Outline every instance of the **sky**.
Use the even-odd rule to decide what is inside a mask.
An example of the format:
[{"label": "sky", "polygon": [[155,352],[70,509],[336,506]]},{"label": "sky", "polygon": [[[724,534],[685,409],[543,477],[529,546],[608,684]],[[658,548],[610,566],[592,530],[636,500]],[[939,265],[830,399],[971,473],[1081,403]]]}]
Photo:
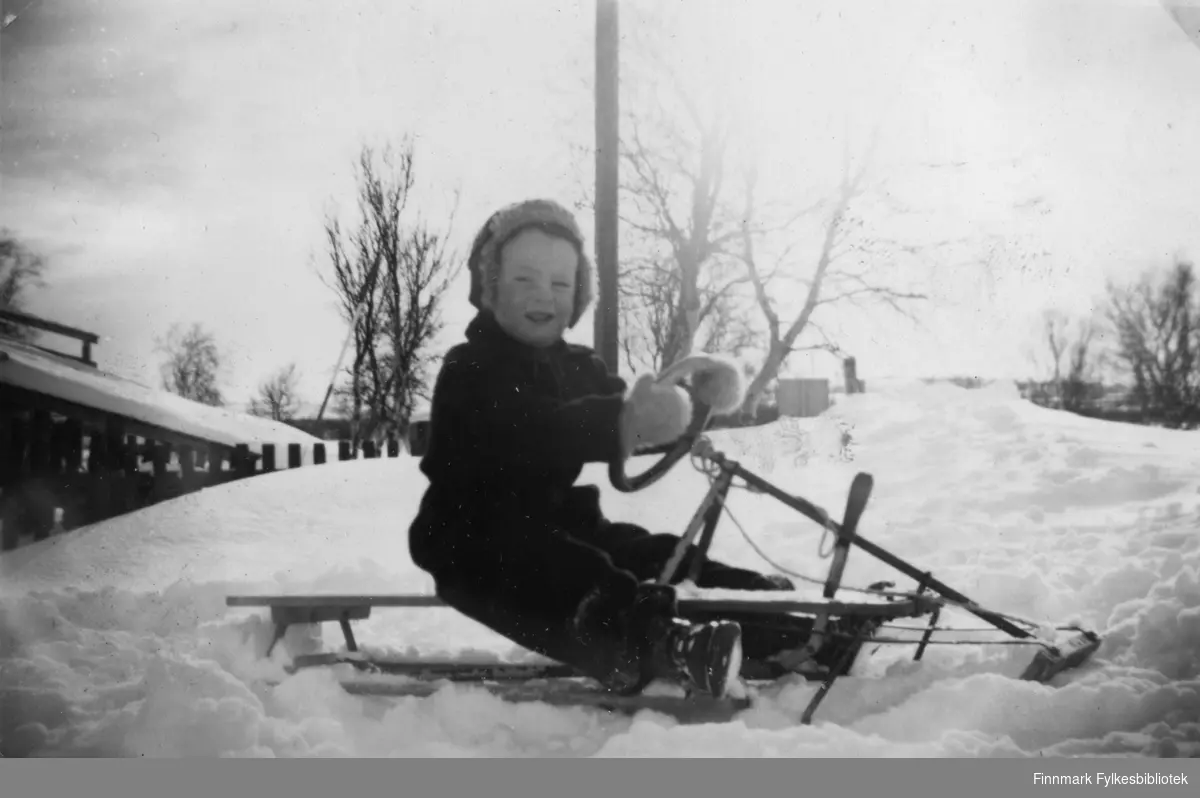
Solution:
[{"label": "sky", "polygon": [[[442,223],[456,207],[449,243],[463,256],[478,225],[499,205],[535,195],[574,201],[592,165],[573,155],[572,144],[591,144],[594,3],[463,0],[285,0],[182,2],[175,0],[5,0],[0,56],[3,73],[0,221],[48,258],[47,285],[30,297],[29,310],[99,333],[101,368],[156,384],[156,342],[175,321],[205,323],[227,355],[222,383],[232,402],[244,402],[273,370],[295,361],[306,401],[320,402],[347,330],[316,270],[325,266],[323,219],[331,208],[348,220],[354,204],[353,162],[361,145],[415,142],[417,201],[426,220]],[[901,243],[958,239],[952,257],[880,257],[876,267],[902,280],[928,279],[918,327],[887,312],[835,308],[821,320],[858,359],[860,378],[960,374],[1025,378],[1038,314],[1047,305],[1087,314],[1108,277],[1127,278],[1179,255],[1200,256],[1200,2],[1132,0],[1077,2],[811,2],[688,3],[622,2],[624,34],[650,9],[673,20],[663,51],[714,97],[732,98],[745,140],[778,195],[798,204],[833,190],[844,145],[861,154],[867,131],[881,132],[870,173],[877,191],[861,210],[866,226]],[[472,313],[464,281],[448,297],[441,349],[458,340]],[[841,367],[829,356],[795,357],[794,374],[836,377]],[[590,313],[568,336],[591,344]],[[811,261],[815,237],[796,250]]]}]

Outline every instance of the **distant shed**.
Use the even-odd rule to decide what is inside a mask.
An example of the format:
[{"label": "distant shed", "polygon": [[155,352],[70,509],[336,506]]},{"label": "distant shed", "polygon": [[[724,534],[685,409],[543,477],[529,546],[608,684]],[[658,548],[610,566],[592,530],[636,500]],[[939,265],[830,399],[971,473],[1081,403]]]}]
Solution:
[{"label": "distant shed", "polygon": [[776,399],[781,416],[798,417],[811,417],[818,416],[830,407],[830,384],[828,379],[797,379],[780,379],[776,392]]}]

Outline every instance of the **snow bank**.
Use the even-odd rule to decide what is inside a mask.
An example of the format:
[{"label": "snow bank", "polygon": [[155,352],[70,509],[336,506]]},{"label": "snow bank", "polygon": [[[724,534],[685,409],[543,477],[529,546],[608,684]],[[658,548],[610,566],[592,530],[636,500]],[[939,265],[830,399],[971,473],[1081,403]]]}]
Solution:
[{"label": "snow bank", "polygon": [[[1095,663],[1048,686],[1015,680],[1032,652],[1020,646],[934,646],[915,664],[908,649],[882,647],[830,691],[812,728],[795,724],[815,687],[790,684],[770,691],[763,704],[729,724],[687,727],[648,712],[630,720],[583,709],[508,704],[470,689],[447,689],[430,698],[382,702],[348,696],[323,672],[283,678],[284,650],[268,663],[255,658],[271,634],[263,612],[226,609],[222,598],[231,591],[429,591],[430,581],[407,559],[406,530],[425,484],[414,459],[353,461],[262,476],[193,495],[0,556],[0,746],[6,756],[956,756],[1200,756],[1200,454],[1193,434],[1086,420],[1034,407],[1004,389],[973,390],[934,384],[847,397],[820,420],[714,433],[715,443],[770,479],[840,515],[849,482],[860,469],[876,475],[876,490],[860,531],[882,546],[921,565],[973,598],[1014,614],[1055,622],[1081,621],[1108,635]],[[727,560],[771,571],[738,528],[770,559],[792,572],[824,579],[820,530],[770,499],[737,491],[713,549]],[[360,643],[382,651],[471,652],[505,659],[520,655],[509,643],[447,610],[382,610],[358,627]],[[610,490],[602,467],[589,468],[584,479],[603,485],[609,513],[662,531],[682,529],[708,483],[684,462],[659,484],[637,495]],[[912,583],[856,551],[843,581],[851,586],[889,577],[905,588]],[[285,644],[293,652],[340,645],[337,627],[323,630],[294,629]],[[978,618],[949,612],[942,623],[979,628]],[[263,686],[263,675],[284,680],[274,689]]]}]

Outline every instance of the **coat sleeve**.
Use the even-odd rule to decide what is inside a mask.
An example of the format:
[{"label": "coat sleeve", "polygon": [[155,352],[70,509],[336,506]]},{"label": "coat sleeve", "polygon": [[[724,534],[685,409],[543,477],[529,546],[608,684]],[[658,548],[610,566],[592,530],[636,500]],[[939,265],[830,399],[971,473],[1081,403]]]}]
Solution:
[{"label": "coat sleeve", "polygon": [[601,393],[607,395],[615,394],[624,395],[628,387],[626,381],[614,374],[610,374],[603,360],[594,355],[590,358],[592,367],[596,371]]},{"label": "coat sleeve", "polygon": [[603,391],[568,402],[522,393],[516,385],[510,384],[485,366],[473,360],[448,357],[438,378],[434,399],[434,412],[441,418],[462,424],[467,435],[486,451],[485,460],[518,462],[528,465],[567,465],[580,462],[607,462],[620,456],[619,421],[624,402],[623,381],[604,375]]}]

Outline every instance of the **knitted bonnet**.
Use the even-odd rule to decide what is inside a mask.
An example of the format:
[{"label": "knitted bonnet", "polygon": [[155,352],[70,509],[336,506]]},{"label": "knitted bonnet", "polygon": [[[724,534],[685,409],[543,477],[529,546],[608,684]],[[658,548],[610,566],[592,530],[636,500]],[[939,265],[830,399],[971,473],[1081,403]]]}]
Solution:
[{"label": "knitted bonnet", "polygon": [[583,235],[572,213],[560,204],[548,199],[532,199],[508,205],[492,215],[475,237],[468,261],[471,282],[469,300],[474,307],[481,310],[484,288],[498,279],[500,262],[499,255],[504,245],[520,232],[528,228],[536,228],[548,234],[564,238],[574,244],[578,255],[573,313],[568,326],[573,328],[589,305],[592,297],[591,276],[591,262],[585,251]]}]

